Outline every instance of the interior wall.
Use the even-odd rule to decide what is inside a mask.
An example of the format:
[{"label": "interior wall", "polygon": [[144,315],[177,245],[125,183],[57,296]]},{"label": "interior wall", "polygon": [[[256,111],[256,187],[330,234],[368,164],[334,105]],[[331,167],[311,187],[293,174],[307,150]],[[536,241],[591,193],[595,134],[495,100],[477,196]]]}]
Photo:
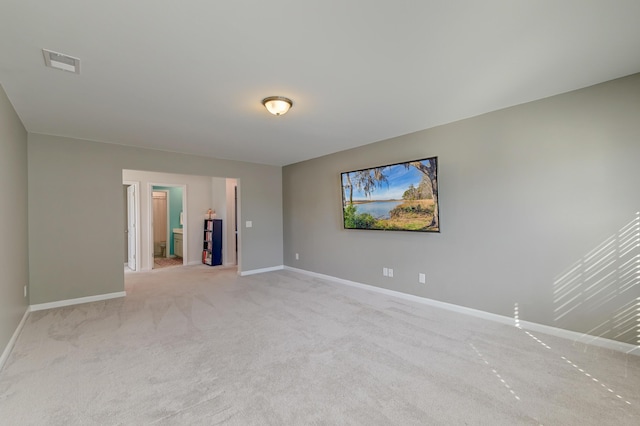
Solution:
[{"label": "interior wall", "polygon": [[[595,86],[284,167],[283,172],[285,265],[512,317],[517,302],[520,319],[638,344],[636,303],[640,294],[639,240],[640,180],[640,73]],[[433,156],[439,157],[440,234],[342,229],[340,172],[401,162]],[[394,268],[394,278],[382,276],[382,267]],[[427,285],[418,283],[418,273],[426,273]]]},{"label": "interior wall", "polygon": [[[31,304],[35,304],[124,291],[124,281],[122,231],[124,224],[121,188],[124,170],[143,170],[167,173],[201,176],[227,176],[240,178],[243,186],[241,195],[242,213],[247,220],[253,220],[253,228],[243,229],[242,261],[238,270],[245,271],[282,265],[282,168],[278,167],[233,161],[54,136],[30,133],[28,137],[29,174],[28,179],[29,225],[30,255]],[[199,242],[189,234],[189,253],[200,252],[195,246]],[[43,212],[48,216],[46,222],[41,219]],[[188,215],[201,214],[190,209]],[[141,217],[146,208],[141,205]]]},{"label": "interior wall", "polygon": [[28,244],[27,199],[27,132],[0,84],[0,183],[0,200],[0,236],[0,315],[0,354],[2,354],[26,311],[28,303],[22,291],[29,281],[28,268]]}]

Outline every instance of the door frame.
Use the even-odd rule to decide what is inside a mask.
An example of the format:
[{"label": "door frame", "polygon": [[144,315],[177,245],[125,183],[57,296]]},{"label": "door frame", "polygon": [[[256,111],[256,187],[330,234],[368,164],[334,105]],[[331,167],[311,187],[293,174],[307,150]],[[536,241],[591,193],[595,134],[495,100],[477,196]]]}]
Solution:
[{"label": "door frame", "polygon": [[134,271],[136,272],[141,270],[141,259],[140,255],[141,239],[140,218],[141,220],[140,201],[141,196],[140,189],[140,181],[135,181],[123,180],[123,185],[134,186],[136,194],[134,204],[136,220],[135,235],[135,247],[136,263]]},{"label": "door frame", "polygon": [[[153,229],[153,186],[172,187],[177,187],[182,188],[182,201],[183,223],[183,265],[188,265],[188,224],[187,199],[187,184],[148,182],[147,185],[147,219],[147,229],[149,253],[147,253],[147,259],[150,271],[154,269],[154,252]],[[170,232],[170,216],[168,213],[167,220],[168,232]],[[170,209],[169,204],[169,194],[167,197],[167,208]],[[168,255],[169,250],[167,249],[166,255]]]},{"label": "door frame", "polygon": [[[171,209],[170,204],[170,192],[165,189],[156,189],[152,188],[151,197],[152,195],[152,204],[149,206],[151,207],[152,219],[151,223],[153,226],[153,219],[154,221],[153,212],[153,193],[157,192],[165,194],[166,212],[166,227],[164,231],[165,235],[165,258],[170,258],[170,243],[169,238],[171,233],[170,222],[171,215],[170,214]],[[152,233],[151,237],[151,241],[153,241],[152,249],[154,260],[155,258],[155,238],[154,231],[155,227],[151,226]]]}]

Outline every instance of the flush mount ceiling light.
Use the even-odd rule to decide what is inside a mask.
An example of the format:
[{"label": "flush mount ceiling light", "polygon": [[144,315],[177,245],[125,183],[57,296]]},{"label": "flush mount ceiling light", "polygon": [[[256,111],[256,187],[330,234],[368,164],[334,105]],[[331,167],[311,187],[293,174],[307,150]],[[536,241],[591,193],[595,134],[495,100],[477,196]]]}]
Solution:
[{"label": "flush mount ceiling light", "polygon": [[286,97],[276,96],[271,96],[262,100],[262,103],[269,112],[274,115],[278,116],[286,114],[292,106],[292,101]]},{"label": "flush mount ceiling light", "polygon": [[80,74],[80,59],[63,54],[51,51],[44,49],[42,49],[45,61],[45,65],[49,67],[61,70],[75,73]]}]

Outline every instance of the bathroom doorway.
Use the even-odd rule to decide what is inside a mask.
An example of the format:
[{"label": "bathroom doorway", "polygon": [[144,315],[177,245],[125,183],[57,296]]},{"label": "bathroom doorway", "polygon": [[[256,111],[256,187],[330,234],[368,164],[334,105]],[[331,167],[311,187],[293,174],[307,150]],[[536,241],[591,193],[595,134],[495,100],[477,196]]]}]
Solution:
[{"label": "bathroom doorway", "polygon": [[154,259],[168,257],[169,253],[167,249],[168,233],[168,223],[167,219],[169,215],[168,208],[168,191],[158,190],[154,187],[152,193],[153,235],[153,242]]},{"label": "bathroom doorway", "polygon": [[185,264],[183,225],[183,208],[184,188],[180,186],[151,184],[151,191],[151,246],[153,257],[152,268],[154,269]]}]

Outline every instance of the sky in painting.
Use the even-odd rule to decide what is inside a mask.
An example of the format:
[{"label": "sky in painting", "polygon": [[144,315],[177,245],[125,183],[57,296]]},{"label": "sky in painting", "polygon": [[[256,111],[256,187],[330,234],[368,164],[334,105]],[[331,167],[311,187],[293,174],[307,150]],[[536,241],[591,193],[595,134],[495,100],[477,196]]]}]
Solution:
[{"label": "sky in painting", "polygon": [[[406,168],[403,163],[398,165],[388,166],[383,169],[383,174],[387,177],[388,183],[383,182],[381,186],[376,186],[375,190],[368,197],[360,190],[354,187],[353,200],[401,200],[404,193],[412,183],[415,188],[419,185],[423,175],[420,171],[413,167]],[[343,193],[346,182],[346,172],[342,177]],[[348,188],[344,196],[348,198],[349,194]],[[354,177],[354,172],[349,172],[350,177]],[[429,160],[425,160],[421,162],[426,165]]]}]

